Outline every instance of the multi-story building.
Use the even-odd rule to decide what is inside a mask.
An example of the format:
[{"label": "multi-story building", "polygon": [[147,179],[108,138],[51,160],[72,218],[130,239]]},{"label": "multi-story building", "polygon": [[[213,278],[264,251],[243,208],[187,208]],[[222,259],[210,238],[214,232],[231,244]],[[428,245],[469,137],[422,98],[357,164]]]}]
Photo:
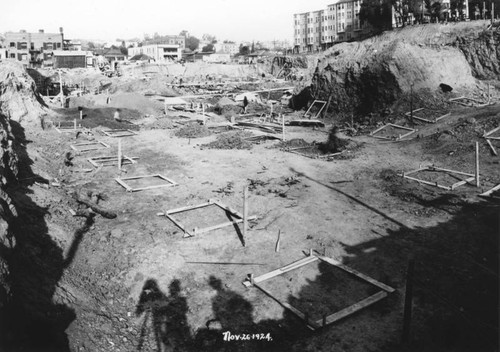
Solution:
[{"label": "multi-story building", "polygon": [[328,5],[326,9],[298,14],[294,14],[294,47],[296,52],[315,51],[326,48],[337,42],[352,40],[357,38],[369,28],[366,26],[362,26],[359,17],[359,13],[361,5],[361,0],[339,0],[332,4]]},{"label": "multi-story building", "polygon": [[215,46],[216,52],[221,52],[228,53],[232,56],[233,56],[239,53],[239,45],[234,42],[227,41],[223,41],[225,42],[219,43],[219,42],[213,45]]},{"label": "multi-story building", "polygon": [[24,30],[17,32],[9,32],[5,33],[5,41],[7,49],[8,58],[19,60],[27,65],[32,64],[40,64],[43,62],[50,61],[54,50],[63,50],[64,40],[63,30],[61,27],[59,33],[45,33],[43,29],[36,33],[30,33]]},{"label": "multi-story building", "polygon": [[143,43],[143,46],[146,45],[160,44],[171,45],[178,45],[181,49],[181,50],[185,49],[185,44],[186,38],[185,36],[175,35],[163,35],[155,39],[155,38],[147,40]]},{"label": "multi-story building", "polygon": [[140,47],[134,47],[128,49],[128,53],[129,59],[136,55],[144,54],[150,57],[156,61],[161,61],[180,60],[182,56],[182,47],[178,44],[152,44],[148,45],[144,45]]}]

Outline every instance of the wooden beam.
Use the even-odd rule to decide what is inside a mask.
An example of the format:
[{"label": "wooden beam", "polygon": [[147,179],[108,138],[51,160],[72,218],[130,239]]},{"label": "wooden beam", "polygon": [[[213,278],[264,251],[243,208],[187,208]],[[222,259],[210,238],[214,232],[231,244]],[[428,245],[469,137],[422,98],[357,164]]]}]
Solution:
[{"label": "wooden beam", "polygon": [[208,200],[207,203],[204,203],[196,205],[185,206],[180,208],[169,210],[168,209],[167,214],[171,215],[172,214],[179,213],[183,212],[200,208],[209,206],[214,204],[215,203],[211,200]]},{"label": "wooden beam", "polygon": [[451,190],[451,188],[447,186],[440,185],[435,182],[426,181],[412,177],[406,176],[407,175],[403,176],[403,177],[410,180],[417,181],[417,182],[433,186],[444,189],[449,190]]},{"label": "wooden beam", "polygon": [[182,223],[178,221],[172,217],[167,213],[163,213],[163,216],[167,217],[167,218],[171,221],[178,227],[186,234],[190,237],[194,237],[194,235],[189,232]]},{"label": "wooden beam", "polygon": [[323,261],[333,265],[345,271],[358,277],[363,280],[368,282],[371,284],[376,286],[389,293],[395,292],[395,289],[372,278],[356,270],[345,265],[338,261],[328,257],[318,256],[319,259]]},{"label": "wooden beam", "polygon": [[[375,294],[365,299],[339,311],[326,317],[326,325],[331,324],[351,315],[362,309],[363,309],[381,300],[388,296],[387,292],[380,291]],[[316,320],[315,325],[321,326],[323,320],[321,319],[317,321]]]},{"label": "wooden beam", "polygon": [[[282,274],[313,262],[318,260],[318,257],[314,256],[309,256],[283,267],[264,274],[258,277],[254,278],[254,282],[257,283],[261,282]],[[243,284],[248,287],[252,285],[248,282],[246,280]]]},{"label": "wooden beam", "polygon": [[491,196],[492,193],[498,190],[500,190],[500,184],[483,193],[478,196],[487,197]]},{"label": "wooden beam", "polygon": [[500,130],[500,126],[490,131],[485,133],[483,136],[483,137],[487,137],[499,130]]},{"label": "wooden beam", "polygon": [[486,139],[487,143],[489,146],[492,152],[495,156],[498,156],[497,152],[495,148],[492,144],[490,140],[487,137]]}]

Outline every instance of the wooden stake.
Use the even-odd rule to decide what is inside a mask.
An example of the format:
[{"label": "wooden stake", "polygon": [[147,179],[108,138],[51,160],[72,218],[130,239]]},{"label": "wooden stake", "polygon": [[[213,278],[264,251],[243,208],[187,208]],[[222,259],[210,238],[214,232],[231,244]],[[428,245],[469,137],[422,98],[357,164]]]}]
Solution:
[{"label": "wooden stake", "polygon": [[275,248],[275,252],[279,252],[280,248],[280,231],[279,229],[278,236],[278,237]]},{"label": "wooden stake", "polygon": [[246,235],[247,235],[248,217],[248,188],[246,185],[244,189],[243,212],[243,243],[245,243]]},{"label": "wooden stake", "polygon": [[120,138],[118,141],[118,170],[121,171],[122,157],[121,140]]},{"label": "wooden stake", "polygon": [[254,285],[255,281],[254,283],[254,274],[250,273],[252,274],[249,274],[250,281],[251,285]]},{"label": "wooden stake", "polygon": [[80,110],[80,120],[84,119],[83,118],[83,112],[84,111]]},{"label": "wooden stake", "polygon": [[284,115],[282,115],[282,140],[285,141],[285,126]]},{"label": "wooden stake", "polygon": [[78,129],[77,128],[77,121],[78,120],[74,119],[74,130]]},{"label": "wooden stake", "polygon": [[413,286],[414,264],[414,260],[413,258],[409,260],[407,271],[405,299],[403,323],[403,327],[402,342],[407,344],[410,340],[410,333],[412,314],[412,306]]},{"label": "wooden stake", "polygon": [[310,247],[309,252],[309,256],[312,256],[313,255],[313,251]]},{"label": "wooden stake", "polygon": [[476,187],[480,187],[479,168],[479,144],[480,143],[476,142],[475,155],[475,173],[476,183]]},{"label": "wooden stake", "polygon": [[489,146],[493,154],[496,156],[498,155],[496,150],[494,146],[492,144],[489,139],[486,139],[487,143]]}]

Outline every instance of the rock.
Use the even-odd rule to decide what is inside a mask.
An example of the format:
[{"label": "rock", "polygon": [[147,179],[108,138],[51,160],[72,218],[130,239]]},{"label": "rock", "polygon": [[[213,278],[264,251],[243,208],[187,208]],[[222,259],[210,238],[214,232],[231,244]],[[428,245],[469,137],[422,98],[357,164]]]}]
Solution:
[{"label": "rock", "polygon": [[123,235],[124,235],[122,230],[120,229],[113,229],[110,233],[111,237],[119,239],[123,237]]}]

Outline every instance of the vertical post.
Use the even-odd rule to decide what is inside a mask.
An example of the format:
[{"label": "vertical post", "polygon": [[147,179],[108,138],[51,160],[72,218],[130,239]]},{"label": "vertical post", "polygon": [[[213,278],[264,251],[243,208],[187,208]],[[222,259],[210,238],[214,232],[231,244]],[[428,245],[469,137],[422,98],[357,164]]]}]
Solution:
[{"label": "vertical post", "polygon": [[59,77],[60,89],[60,97],[61,107],[64,108],[64,97],[63,90],[62,77],[61,72],[62,71],[58,70]]},{"label": "vertical post", "polygon": [[243,243],[245,243],[247,233],[248,219],[248,188],[249,187],[245,186],[243,194],[244,198],[243,203]]},{"label": "vertical post", "polygon": [[280,231],[279,229],[278,236],[278,237],[275,248],[275,252],[279,252],[280,248]]},{"label": "vertical post", "polygon": [[414,264],[414,260],[415,259],[411,258],[408,263],[406,282],[405,300],[403,322],[403,327],[402,342],[406,343],[410,342],[410,334],[412,314],[412,306],[413,288]]},{"label": "vertical post", "polygon": [[254,274],[250,273],[252,274],[249,274],[250,282],[253,286],[255,282],[254,281]]},{"label": "vertical post", "polygon": [[282,140],[285,141],[285,128],[284,115],[282,115]]},{"label": "vertical post", "polygon": [[81,110],[79,111],[80,115],[80,120],[84,119],[83,118],[83,111]]},{"label": "vertical post", "polygon": [[410,86],[410,123],[411,127],[414,127],[413,118],[413,83],[411,83]]},{"label": "vertical post", "polygon": [[121,139],[119,139],[118,142],[118,170],[121,171],[122,152],[121,145]]},{"label": "vertical post", "polygon": [[476,183],[476,187],[480,187],[479,167],[479,144],[480,143],[476,142],[475,151],[475,173]]}]

